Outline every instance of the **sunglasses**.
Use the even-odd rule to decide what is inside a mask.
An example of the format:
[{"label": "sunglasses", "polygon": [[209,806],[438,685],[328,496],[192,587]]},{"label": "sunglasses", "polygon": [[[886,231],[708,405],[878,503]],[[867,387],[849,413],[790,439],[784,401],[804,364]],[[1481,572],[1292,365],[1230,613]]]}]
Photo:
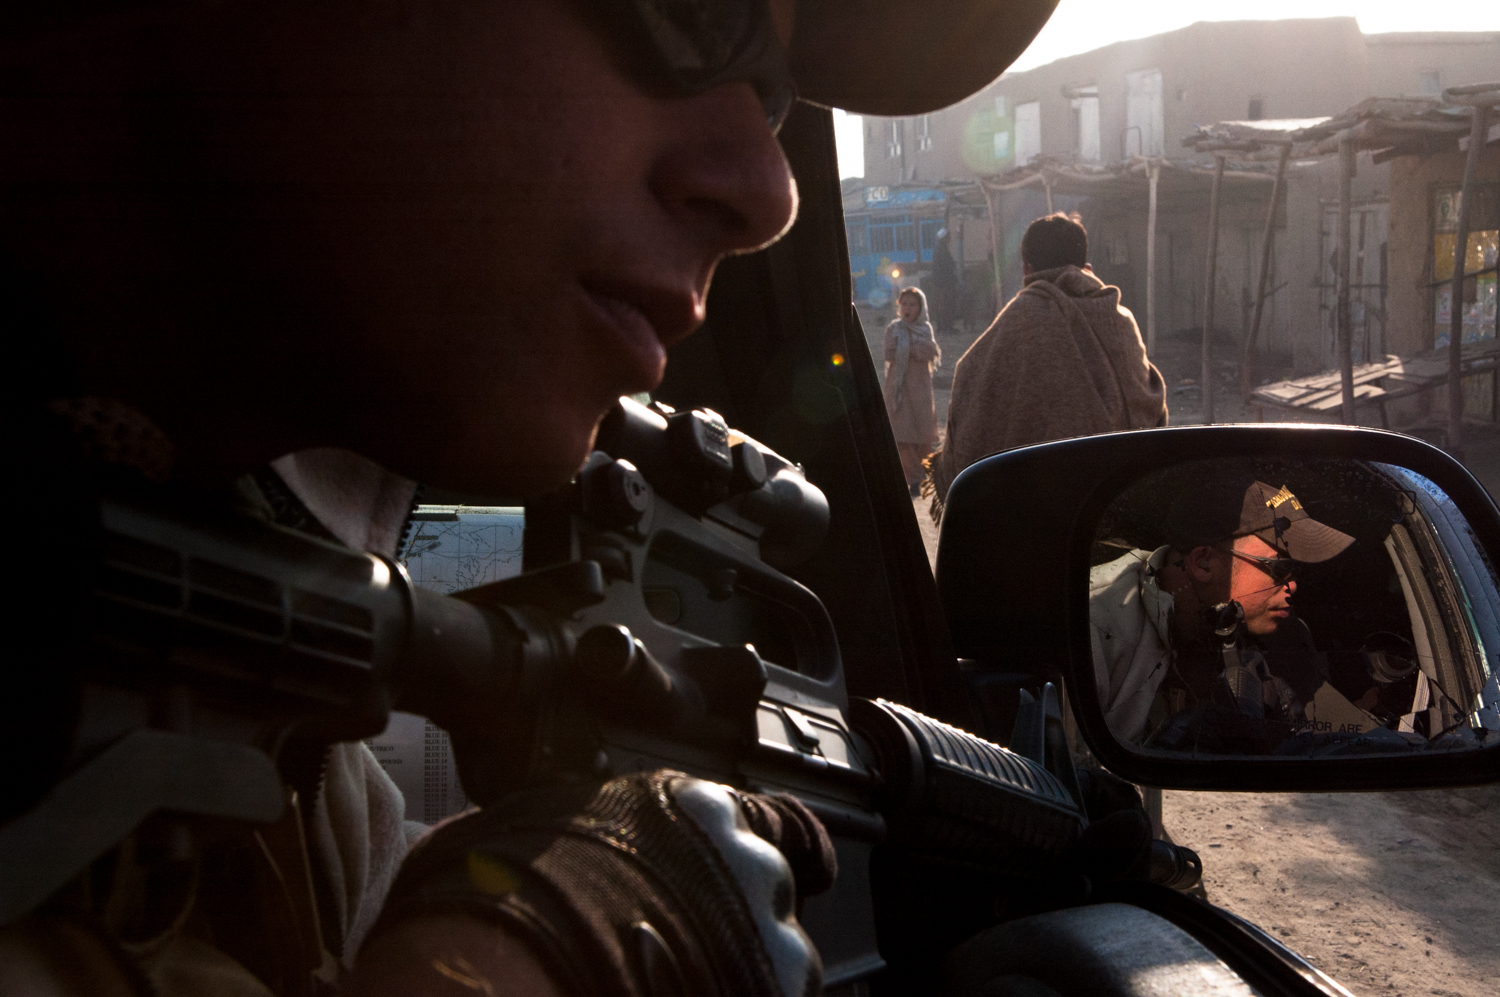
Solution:
[{"label": "sunglasses", "polygon": [[1230,548],[1228,553],[1243,560],[1254,563],[1270,576],[1276,585],[1284,585],[1293,579],[1300,563],[1290,558],[1278,558],[1250,555]]},{"label": "sunglasses", "polygon": [[700,94],[729,82],[747,82],[755,89],[773,132],[780,128],[796,98],[786,52],[774,30],[767,0],[613,0],[616,13],[627,16],[634,33],[642,44],[651,76],[671,90],[686,95]]}]

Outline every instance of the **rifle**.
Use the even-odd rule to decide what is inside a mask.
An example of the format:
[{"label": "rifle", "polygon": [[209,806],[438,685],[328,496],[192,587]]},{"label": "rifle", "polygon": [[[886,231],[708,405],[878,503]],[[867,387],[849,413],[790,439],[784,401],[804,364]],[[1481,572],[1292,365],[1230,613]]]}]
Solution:
[{"label": "rifle", "polygon": [[[482,806],[522,787],[668,767],[749,789],[796,794],[829,827],[843,870],[831,892],[806,903],[801,920],[822,952],[828,987],[859,979],[883,966],[878,935],[899,947],[918,905],[875,906],[876,894],[926,895],[948,934],[993,914],[995,883],[1077,878],[1064,858],[1087,826],[1054,695],[1021,709],[1016,753],[888,701],[849,701],[833,623],[815,594],[780,571],[814,555],[828,524],[828,502],[795,465],[703,410],[677,412],[622,399],[601,425],[596,450],[568,488],[527,506],[522,575],[448,597],[417,588],[398,562],[248,519],[184,516],[113,498],[98,501],[93,563],[83,578],[67,682],[47,684],[24,708],[68,718],[66,738],[28,760],[40,792],[9,812],[0,831],[0,926],[21,918],[155,814],[188,835],[205,820],[275,821],[289,800],[285,785],[316,793],[318,759],[329,744],[378,735],[395,707],[425,716],[449,732],[465,794]],[[979,906],[954,915],[959,892]]]}]

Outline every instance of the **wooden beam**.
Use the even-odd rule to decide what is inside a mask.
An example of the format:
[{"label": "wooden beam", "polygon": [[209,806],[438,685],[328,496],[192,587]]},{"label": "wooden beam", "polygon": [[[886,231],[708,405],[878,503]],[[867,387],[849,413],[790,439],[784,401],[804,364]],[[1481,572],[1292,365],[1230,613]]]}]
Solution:
[{"label": "wooden beam", "polygon": [[1447,88],[1443,94],[1443,99],[1446,103],[1462,105],[1492,107],[1500,104],[1500,80]]},{"label": "wooden beam", "polygon": [[1245,139],[1241,140],[1212,140],[1189,145],[1195,152],[1216,154],[1234,152],[1252,153],[1258,150],[1263,143],[1257,140]]},{"label": "wooden beam", "polygon": [[1353,141],[1357,149],[1367,150],[1384,148],[1425,136],[1440,138],[1446,136],[1456,138],[1464,133],[1468,127],[1461,122],[1399,121],[1372,118],[1361,121],[1354,125],[1316,143],[1310,151],[1315,154],[1325,154],[1335,152],[1346,137]]},{"label": "wooden beam", "polygon": [[999,252],[999,230],[1001,213],[997,206],[999,191],[993,191],[987,186],[981,186],[985,197],[990,226],[991,259],[993,283],[992,306],[997,314],[1004,301],[1001,281],[1002,265]]},{"label": "wooden beam", "polygon": [[1146,279],[1147,329],[1146,341],[1148,357],[1155,348],[1157,327],[1156,314],[1156,278],[1155,261],[1158,197],[1158,185],[1160,170],[1160,162],[1149,162],[1146,167],[1148,180],[1148,207]]},{"label": "wooden beam", "polygon": [[1220,153],[1215,155],[1215,169],[1210,196],[1207,268],[1201,355],[1201,392],[1204,425],[1211,425],[1214,421],[1214,379],[1212,345],[1215,299],[1219,220],[1218,216],[1221,185],[1225,164],[1225,156]]},{"label": "wooden beam", "polygon": [[1262,320],[1271,259],[1277,205],[1284,183],[1286,169],[1291,149],[1290,143],[1281,146],[1277,170],[1263,231],[1257,294],[1251,324],[1244,347],[1241,384],[1242,396],[1248,401],[1252,387],[1251,383],[1252,356]]},{"label": "wooden beam", "polygon": [[1342,419],[1345,424],[1356,425],[1355,400],[1352,363],[1352,338],[1349,275],[1351,260],[1351,238],[1352,184],[1356,169],[1355,137],[1347,131],[1341,134],[1338,147],[1340,164],[1339,195],[1336,240],[1337,245],[1336,304],[1337,341],[1342,387]]}]

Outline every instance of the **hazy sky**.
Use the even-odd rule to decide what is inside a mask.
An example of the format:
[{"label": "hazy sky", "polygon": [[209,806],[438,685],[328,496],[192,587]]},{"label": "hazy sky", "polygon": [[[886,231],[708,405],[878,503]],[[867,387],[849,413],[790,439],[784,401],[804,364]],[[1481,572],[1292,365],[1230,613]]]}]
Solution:
[{"label": "hazy sky", "polygon": [[[1409,0],[1221,0],[1211,8],[1200,0],[1062,0],[1052,17],[1032,44],[1010,68],[1020,72],[1063,57],[1099,48],[1117,41],[1140,38],[1184,27],[1197,21],[1260,20],[1346,16],[1355,16],[1364,32],[1452,30],[1500,31],[1500,0],[1453,0],[1419,3]],[[863,131],[859,119],[836,112],[841,175],[863,175]]]},{"label": "hazy sky", "polygon": [[1010,68],[1017,72],[1116,42],[1171,31],[1199,21],[1261,20],[1354,16],[1365,33],[1444,30],[1500,30],[1500,3],[1493,0],[1460,0],[1421,3],[1405,0],[1224,0],[1211,7],[1200,0],[1062,0],[1050,20],[1032,44]]}]

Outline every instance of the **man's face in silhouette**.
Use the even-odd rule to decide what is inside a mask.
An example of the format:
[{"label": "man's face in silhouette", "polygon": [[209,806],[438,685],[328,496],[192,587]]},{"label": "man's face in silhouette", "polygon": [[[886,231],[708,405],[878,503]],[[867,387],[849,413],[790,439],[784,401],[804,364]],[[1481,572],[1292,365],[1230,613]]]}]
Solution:
[{"label": "man's face in silhouette", "polygon": [[159,424],[176,445],[184,472],[211,479],[307,446],[347,447],[410,477],[473,493],[524,494],[564,482],[586,455],[597,419],[619,394],[651,390],[661,378],[667,348],[697,327],[717,261],[772,241],[795,216],[796,187],[751,85],[731,82],[692,97],[664,93],[625,67],[585,3],[567,0],[226,2],[199,5],[136,4],[117,14],[86,15],[0,48],[9,79],[20,81],[2,137],[9,151],[0,170],[0,246],[53,317],[76,363],[82,392],[130,402]]}]

